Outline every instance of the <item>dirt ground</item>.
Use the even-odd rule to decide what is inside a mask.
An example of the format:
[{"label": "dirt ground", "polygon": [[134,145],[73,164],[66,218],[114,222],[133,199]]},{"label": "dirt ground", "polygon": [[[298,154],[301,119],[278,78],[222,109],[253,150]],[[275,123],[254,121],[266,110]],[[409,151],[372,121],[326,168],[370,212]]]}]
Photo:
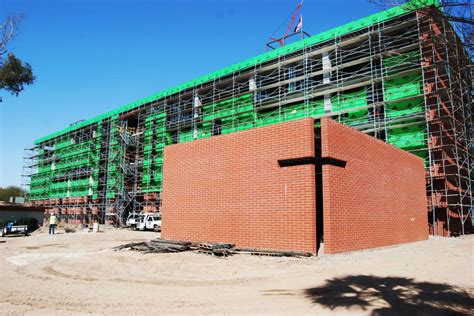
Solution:
[{"label": "dirt ground", "polygon": [[473,263],[474,238],[431,238],[425,241],[381,249],[337,255],[299,259],[293,258],[258,257],[247,255],[237,255],[227,258],[220,258],[194,253],[164,254],[144,254],[126,251],[116,252],[110,248],[129,242],[149,240],[156,237],[157,233],[110,229],[100,233],[74,233],[51,236],[44,233],[36,233],[29,237],[0,238],[0,314],[49,314],[162,314],[166,313],[195,314],[355,314],[372,315],[415,314],[432,315],[454,313],[469,314],[474,312]]}]

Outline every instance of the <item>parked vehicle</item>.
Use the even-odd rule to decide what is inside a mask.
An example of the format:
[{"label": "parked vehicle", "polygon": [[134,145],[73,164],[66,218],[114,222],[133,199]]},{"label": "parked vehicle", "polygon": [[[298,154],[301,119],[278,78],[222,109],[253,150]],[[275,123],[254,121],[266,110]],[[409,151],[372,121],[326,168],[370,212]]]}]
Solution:
[{"label": "parked vehicle", "polygon": [[28,234],[28,226],[26,225],[14,225],[17,223],[13,222],[9,222],[6,226],[1,229],[0,236],[2,237],[8,235],[15,235],[22,234],[25,236],[29,235]]},{"label": "parked vehicle", "polygon": [[134,212],[129,214],[126,220],[126,225],[127,227],[131,227],[132,229],[136,229],[136,226],[139,220],[140,213],[136,213]]},{"label": "parked vehicle", "polygon": [[161,216],[160,214],[152,213],[141,213],[138,218],[135,229],[140,230],[153,230],[158,232],[161,231]]}]

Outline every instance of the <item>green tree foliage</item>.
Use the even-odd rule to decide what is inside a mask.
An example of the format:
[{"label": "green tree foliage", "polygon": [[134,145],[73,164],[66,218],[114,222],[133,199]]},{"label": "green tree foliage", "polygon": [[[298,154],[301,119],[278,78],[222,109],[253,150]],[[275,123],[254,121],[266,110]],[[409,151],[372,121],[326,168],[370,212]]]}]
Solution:
[{"label": "green tree foliage", "polygon": [[24,196],[26,192],[21,188],[16,186],[9,186],[4,188],[0,187],[0,201],[9,202],[10,197],[19,197]]},{"label": "green tree foliage", "polygon": [[0,67],[0,89],[3,89],[17,96],[23,90],[25,85],[30,85],[34,83],[35,77],[31,67],[28,63],[24,63],[12,53],[8,53],[8,57],[4,63]]},{"label": "green tree foliage", "polygon": [[33,73],[32,67],[27,63],[22,62],[22,61],[7,49],[7,44],[13,40],[17,32],[21,17],[17,16],[9,16],[0,26],[0,90],[5,90],[16,96],[22,91],[24,90],[25,85],[32,85],[36,79]]}]

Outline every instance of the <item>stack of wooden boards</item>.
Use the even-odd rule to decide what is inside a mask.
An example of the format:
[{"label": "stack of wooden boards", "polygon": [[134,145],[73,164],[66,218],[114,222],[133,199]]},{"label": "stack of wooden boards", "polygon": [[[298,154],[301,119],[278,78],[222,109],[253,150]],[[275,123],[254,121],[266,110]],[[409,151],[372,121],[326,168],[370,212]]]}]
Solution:
[{"label": "stack of wooden boards", "polygon": [[286,251],[264,250],[248,248],[235,248],[235,245],[223,243],[201,243],[185,241],[174,241],[157,238],[146,242],[129,243],[113,248],[114,251],[131,250],[146,253],[172,253],[190,251],[221,257],[225,257],[239,253],[261,256],[286,257],[309,257],[313,255],[309,253]]}]

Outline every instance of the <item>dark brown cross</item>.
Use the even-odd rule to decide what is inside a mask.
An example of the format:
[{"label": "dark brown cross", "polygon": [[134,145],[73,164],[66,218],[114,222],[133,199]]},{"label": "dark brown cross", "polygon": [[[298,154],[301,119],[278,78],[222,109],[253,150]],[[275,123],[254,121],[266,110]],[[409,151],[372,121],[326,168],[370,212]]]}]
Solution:
[{"label": "dark brown cross", "polygon": [[320,165],[331,165],[343,168],[345,168],[346,164],[346,161],[330,157],[302,157],[300,158],[282,159],[278,161],[280,167],[286,167],[304,165],[310,164],[322,166]]}]

